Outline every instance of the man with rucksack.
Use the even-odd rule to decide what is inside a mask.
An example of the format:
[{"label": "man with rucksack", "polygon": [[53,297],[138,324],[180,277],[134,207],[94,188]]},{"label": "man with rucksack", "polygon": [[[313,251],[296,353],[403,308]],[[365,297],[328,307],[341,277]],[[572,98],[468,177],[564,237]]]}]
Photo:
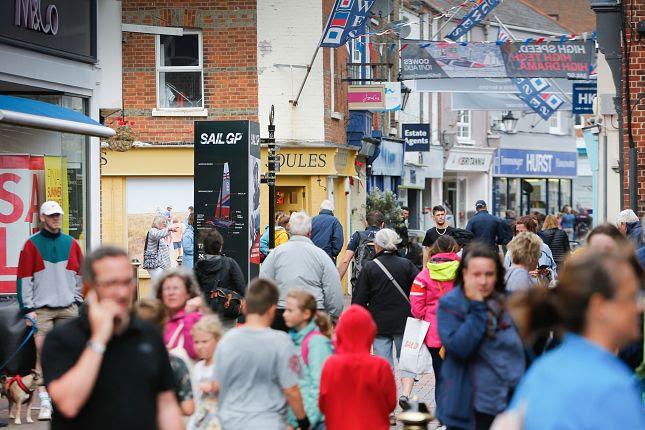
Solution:
[{"label": "man with rucksack", "polygon": [[344,256],[338,269],[341,279],[345,276],[350,262],[353,260],[353,263],[350,281],[354,288],[359,274],[365,261],[372,259],[376,253],[374,243],[375,234],[384,226],[384,215],[379,211],[370,211],[366,217],[366,229],[362,231],[355,231],[349,242]]}]

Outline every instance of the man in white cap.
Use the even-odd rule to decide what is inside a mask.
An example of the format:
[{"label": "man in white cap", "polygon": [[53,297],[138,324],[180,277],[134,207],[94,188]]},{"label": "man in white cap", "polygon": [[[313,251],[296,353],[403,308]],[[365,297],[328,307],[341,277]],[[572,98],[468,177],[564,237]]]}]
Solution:
[{"label": "man in white cap", "polygon": [[[21,310],[25,317],[27,325],[37,324],[38,330],[35,336],[37,351],[37,367],[40,368],[40,353],[46,334],[63,321],[78,316],[78,305],[83,302],[81,270],[83,257],[81,248],[75,239],[61,232],[63,213],[61,206],[56,201],[47,201],[40,207],[40,219],[43,228],[27,240],[20,255],[17,273],[17,297]],[[38,420],[50,420],[52,411],[51,400],[44,386],[40,388],[41,407]]]}]

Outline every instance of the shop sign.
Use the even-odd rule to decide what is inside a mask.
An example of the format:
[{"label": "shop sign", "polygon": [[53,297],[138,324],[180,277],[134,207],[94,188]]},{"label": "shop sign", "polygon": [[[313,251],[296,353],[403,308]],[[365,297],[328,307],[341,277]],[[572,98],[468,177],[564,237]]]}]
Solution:
[{"label": "shop sign", "polygon": [[495,176],[536,177],[545,178],[552,177],[556,178],[571,177],[577,177],[577,152],[571,152],[544,151],[530,150],[507,149],[499,149],[496,154],[494,172]]},{"label": "shop sign", "polygon": [[400,142],[383,139],[380,146],[380,151],[377,157],[372,163],[372,175],[379,176],[379,175],[390,176],[403,176],[403,171],[404,155],[403,144]]},{"label": "shop sign", "polygon": [[[194,128],[194,191],[196,238],[203,231],[215,228],[221,233],[224,239],[223,253],[235,260],[242,269],[247,282],[258,275],[259,269],[260,210],[260,169],[259,124],[248,121],[196,121]],[[195,251],[199,258],[203,258],[203,244],[199,241],[195,241]]]},{"label": "shop sign", "polygon": [[430,139],[431,135],[430,130],[430,124],[402,124],[402,136],[405,141],[405,152],[426,152],[430,150]]},{"label": "shop sign", "polygon": [[492,158],[492,154],[486,153],[470,153],[451,151],[448,155],[445,165],[445,171],[473,171],[484,172],[488,171]]},{"label": "shop sign", "polygon": [[92,63],[96,63],[96,42],[97,0],[5,0],[0,2],[0,16],[9,17],[10,21],[0,26],[0,42],[9,44],[61,57]]},{"label": "shop sign", "polygon": [[597,83],[573,83],[573,114],[593,114],[593,102],[597,94]]},{"label": "shop sign", "polygon": [[23,245],[30,236],[38,231],[38,219],[39,205],[44,201],[45,175],[45,164],[43,156],[18,155],[0,155],[0,293],[16,293],[16,279],[19,256]]},{"label": "shop sign", "polygon": [[350,85],[348,89],[348,106],[349,110],[385,110],[385,89],[384,85]]}]

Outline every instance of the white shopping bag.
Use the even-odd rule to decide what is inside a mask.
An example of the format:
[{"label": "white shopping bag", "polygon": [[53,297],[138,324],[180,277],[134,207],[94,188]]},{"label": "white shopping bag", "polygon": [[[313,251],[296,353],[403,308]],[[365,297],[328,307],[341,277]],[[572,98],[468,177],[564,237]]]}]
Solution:
[{"label": "white shopping bag", "polygon": [[430,325],[429,322],[408,317],[405,328],[399,362],[399,369],[408,371],[418,375],[423,374],[427,374],[432,372],[432,357],[425,343],[425,338]]}]

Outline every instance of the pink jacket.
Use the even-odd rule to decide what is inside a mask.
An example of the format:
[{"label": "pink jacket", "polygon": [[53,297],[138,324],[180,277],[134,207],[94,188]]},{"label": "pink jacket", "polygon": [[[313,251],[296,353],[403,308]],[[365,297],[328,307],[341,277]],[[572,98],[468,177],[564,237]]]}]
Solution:
[{"label": "pink jacket", "polygon": [[418,274],[413,283],[411,289],[410,298],[412,315],[416,318],[429,322],[430,326],[426,335],[425,341],[427,346],[433,348],[440,348],[442,345],[438,333],[437,320],[438,300],[453,288],[457,269],[459,265],[459,256],[454,253],[442,253],[434,255],[428,263],[427,268],[425,268]]},{"label": "pink jacket", "polygon": [[[186,313],[185,310],[181,310],[176,314],[167,322],[164,334],[164,342],[169,350],[175,348],[183,336],[184,348],[188,354],[193,359],[199,359],[194,348],[192,334],[192,328],[198,320],[202,317],[202,313],[196,312]],[[183,327],[180,334],[173,343],[172,345],[168,345],[174,334],[183,321]]]}]

